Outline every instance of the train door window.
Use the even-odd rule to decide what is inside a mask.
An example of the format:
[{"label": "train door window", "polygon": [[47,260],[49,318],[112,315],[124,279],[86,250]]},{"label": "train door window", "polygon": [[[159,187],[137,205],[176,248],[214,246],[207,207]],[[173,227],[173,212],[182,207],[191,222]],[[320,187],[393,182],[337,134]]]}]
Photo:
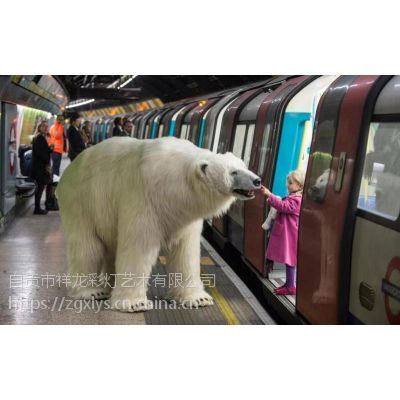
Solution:
[{"label": "train door window", "polygon": [[158,136],[159,138],[162,137],[164,128],[164,126],[165,125],[161,124],[160,123]]},{"label": "train door window", "polygon": [[243,149],[246,133],[247,125],[243,124],[241,124],[236,126],[236,129],[234,139],[233,149],[232,151],[234,155],[240,158],[242,158]]},{"label": "train door window", "polygon": [[187,124],[183,124],[181,128],[180,138],[185,139],[187,139],[189,131],[188,133],[188,131],[189,125]]},{"label": "train door window", "polygon": [[[211,108],[208,110],[207,110],[203,117],[202,117],[200,125],[200,131],[198,145],[201,149],[202,147],[203,149],[203,142],[205,142],[205,135],[204,131],[205,129],[205,125],[211,110]],[[205,148],[210,148],[208,147],[204,147]]]},{"label": "train door window", "polygon": [[327,119],[320,124],[317,129],[316,136],[315,147],[310,159],[311,165],[310,175],[305,190],[310,198],[316,202],[321,203],[324,201],[328,185],[331,167],[332,156],[335,140],[336,129],[335,128],[335,121],[332,119]]},{"label": "train door window", "polygon": [[400,122],[385,122],[381,123],[371,123],[369,131],[368,140],[362,178],[358,200],[358,207],[369,212],[391,220],[398,220],[400,208]]},{"label": "train door window", "polygon": [[222,122],[224,114],[227,109],[236,99],[234,99],[226,105],[219,113],[218,115],[217,122],[215,130],[215,134],[213,139],[212,150],[213,152],[217,152],[221,130],[222,128]]},{"label": "train door window", "polygon": [[250,156],[251,156],[251,152],[253,141],[254,136],[255,124],[251,124],[248,128],[246,141],[246,145],[243,160],[247,167],[249,166]]},{"label": "train door window", "polygon": [[267,149],[271,128],[271,124],[267,124],[265,128],[262,143],[260,150],[260,155],[258,169],[258,176],[262,176],[264,171],[266,159]]},{"label": "train door window", "polygon": [[144,136],[144,138],[145,140],[148,136],[149,128],[149,124],[146,124]]}]

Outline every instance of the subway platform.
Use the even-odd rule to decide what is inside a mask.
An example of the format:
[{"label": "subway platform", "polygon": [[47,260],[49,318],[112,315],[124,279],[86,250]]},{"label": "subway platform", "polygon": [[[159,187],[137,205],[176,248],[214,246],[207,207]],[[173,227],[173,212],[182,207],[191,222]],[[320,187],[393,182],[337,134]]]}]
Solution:
[{"label": "subway platform", "polygon": [[148,297],[153,303],[152,309],[145,312],[125,313],[108,309],[106,301],[76,301],[67,295],[65,276],[67,270],[66,257],[66,247],[59,212],[52,212],[44,216],[33,215],[33,204],[16,218],[8,229],[0,237],[0,269],[2,277],[0,281],[0,324],[107,324],[194,325],[222,324],[241,325],[274,324],[274,321],[249,290],[226,263],[219,256],[204,238],[201,244],[201,274],[206,290],[214,297],[214,305],[196,309],[183,309],[166,302],[163,298],[170,280],[164,268],[166,260],[161,254],[156,265],[153,269],[151,278],[148,282]]}]

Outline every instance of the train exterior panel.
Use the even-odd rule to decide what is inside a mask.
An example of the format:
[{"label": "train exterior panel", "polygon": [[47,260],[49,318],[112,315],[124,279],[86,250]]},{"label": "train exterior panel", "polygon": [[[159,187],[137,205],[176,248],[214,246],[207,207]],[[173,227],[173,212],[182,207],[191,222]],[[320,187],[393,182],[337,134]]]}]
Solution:
[{"label": "train exterior panel", "polygon": [[351,239],[353,245],[346,258],[351,260],[350,294],[349,305],[349,322],[372,324],[400,324],[400,160],[400,76],[394,76],[385,86],[377,98],[373,114],[364,133],[359,150],[358,175],[353,190],[353,203],[356,210],[354,235]]},{"label": "train exterior panel", "polygon": [[[348,278],[349,272],[340,258],[347,244],[343,242],[345,222],[350,220],[349,210],[350,190],[353,184],[354,166],[358,145],[361,137],[363,120],[368,117],[364,113],[368,98],[372,93],[375,85],[379,85],[379,77],[375,76],[356,77],[352,76],[343,76],[331,85],[320,110],[310,164],[307,174],[307,183],[304,194],[300,226],[297,307],[300,313],[313,323],[334,323],[343,322],[343,305],[348,297]],[[347,223],[346,230],[354,229]],[[314,236],[315,241],[308,240]]]}]

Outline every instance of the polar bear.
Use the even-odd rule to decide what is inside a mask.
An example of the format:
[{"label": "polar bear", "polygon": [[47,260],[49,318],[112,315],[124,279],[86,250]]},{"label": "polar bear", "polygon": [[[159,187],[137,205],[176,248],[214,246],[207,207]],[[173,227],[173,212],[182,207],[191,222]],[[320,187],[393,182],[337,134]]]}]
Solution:
[{"label": "polar bear", "polygon": [[[70,295],[77,298],[110,298],[111,308],[129,312],[144,310],[151,307],[146,295],[146,285],[124,285],[123,278],[127,276],[148,277],[161,249],[167,254],[167,273],[180,275],[183,284],[168,289],[168,298],[191,308],[213,304],[213,299],[204,289],[200,277],[200,238],[204,218],[222,216],[236,199],[246,200],[254,198],[254,190],[261,188],[261,179],[247,169],[244,162],[231,153],[217,154],[197,147],[189,141],[172,137],[166,137],[153,140],[140,140],[127,137],[117,137],[105,141],[82,152],[66,169],[59,183],[57,190],[62,221],[66,237],[69,274],[74,277],[91,274],[98,279],[98,284],[85,287],[76,284],[70,285]],[[114,285],[102,285],[102,279],[110,274],[115,274]]]}]

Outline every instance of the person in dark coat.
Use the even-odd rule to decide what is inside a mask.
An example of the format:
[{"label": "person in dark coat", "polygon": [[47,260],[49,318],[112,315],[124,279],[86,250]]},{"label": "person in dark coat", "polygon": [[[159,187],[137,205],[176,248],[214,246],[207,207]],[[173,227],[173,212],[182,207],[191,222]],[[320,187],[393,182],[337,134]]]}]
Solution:
[{"label": "person in dark coat", "polygon": [[112,134],[113,138],[115,136],[124,136],[123,131],[122,125],[122,121],[121,117],[116,117],[114,121],[114,126]]},{"label": "person in dark coat", "polygon": [[34,214],[43,215],[47,214],[48,211],[41,208],[40,205],[41,198],[44,190],[46,187],[46,204],[50,201],[52,194],[52,173],[50,161],[53,149],[53,145],[48,146],[47,138],[49,130],[47,122],[43,121],[39,125],[37,129],[37,133],[33,139],[32,144],[32,154],[31,177],[36,181],[35,198],[35,203]]},{"label": "person in dark coat", "polygon": [[79,115],[75,115],[70,118],[70,126],[67,132],[67,136],[69,143],[69,147],[68,156],[72,162],[86,147],[84,140],[82,138],[79,127],[80,123],[80,119]]},{"label": "person in dark coat", "polygon": [[121,136],[131,136],[132,132],[133,126],[132,122],[127,119],[126,119],[123,124],[123,132]]}]

